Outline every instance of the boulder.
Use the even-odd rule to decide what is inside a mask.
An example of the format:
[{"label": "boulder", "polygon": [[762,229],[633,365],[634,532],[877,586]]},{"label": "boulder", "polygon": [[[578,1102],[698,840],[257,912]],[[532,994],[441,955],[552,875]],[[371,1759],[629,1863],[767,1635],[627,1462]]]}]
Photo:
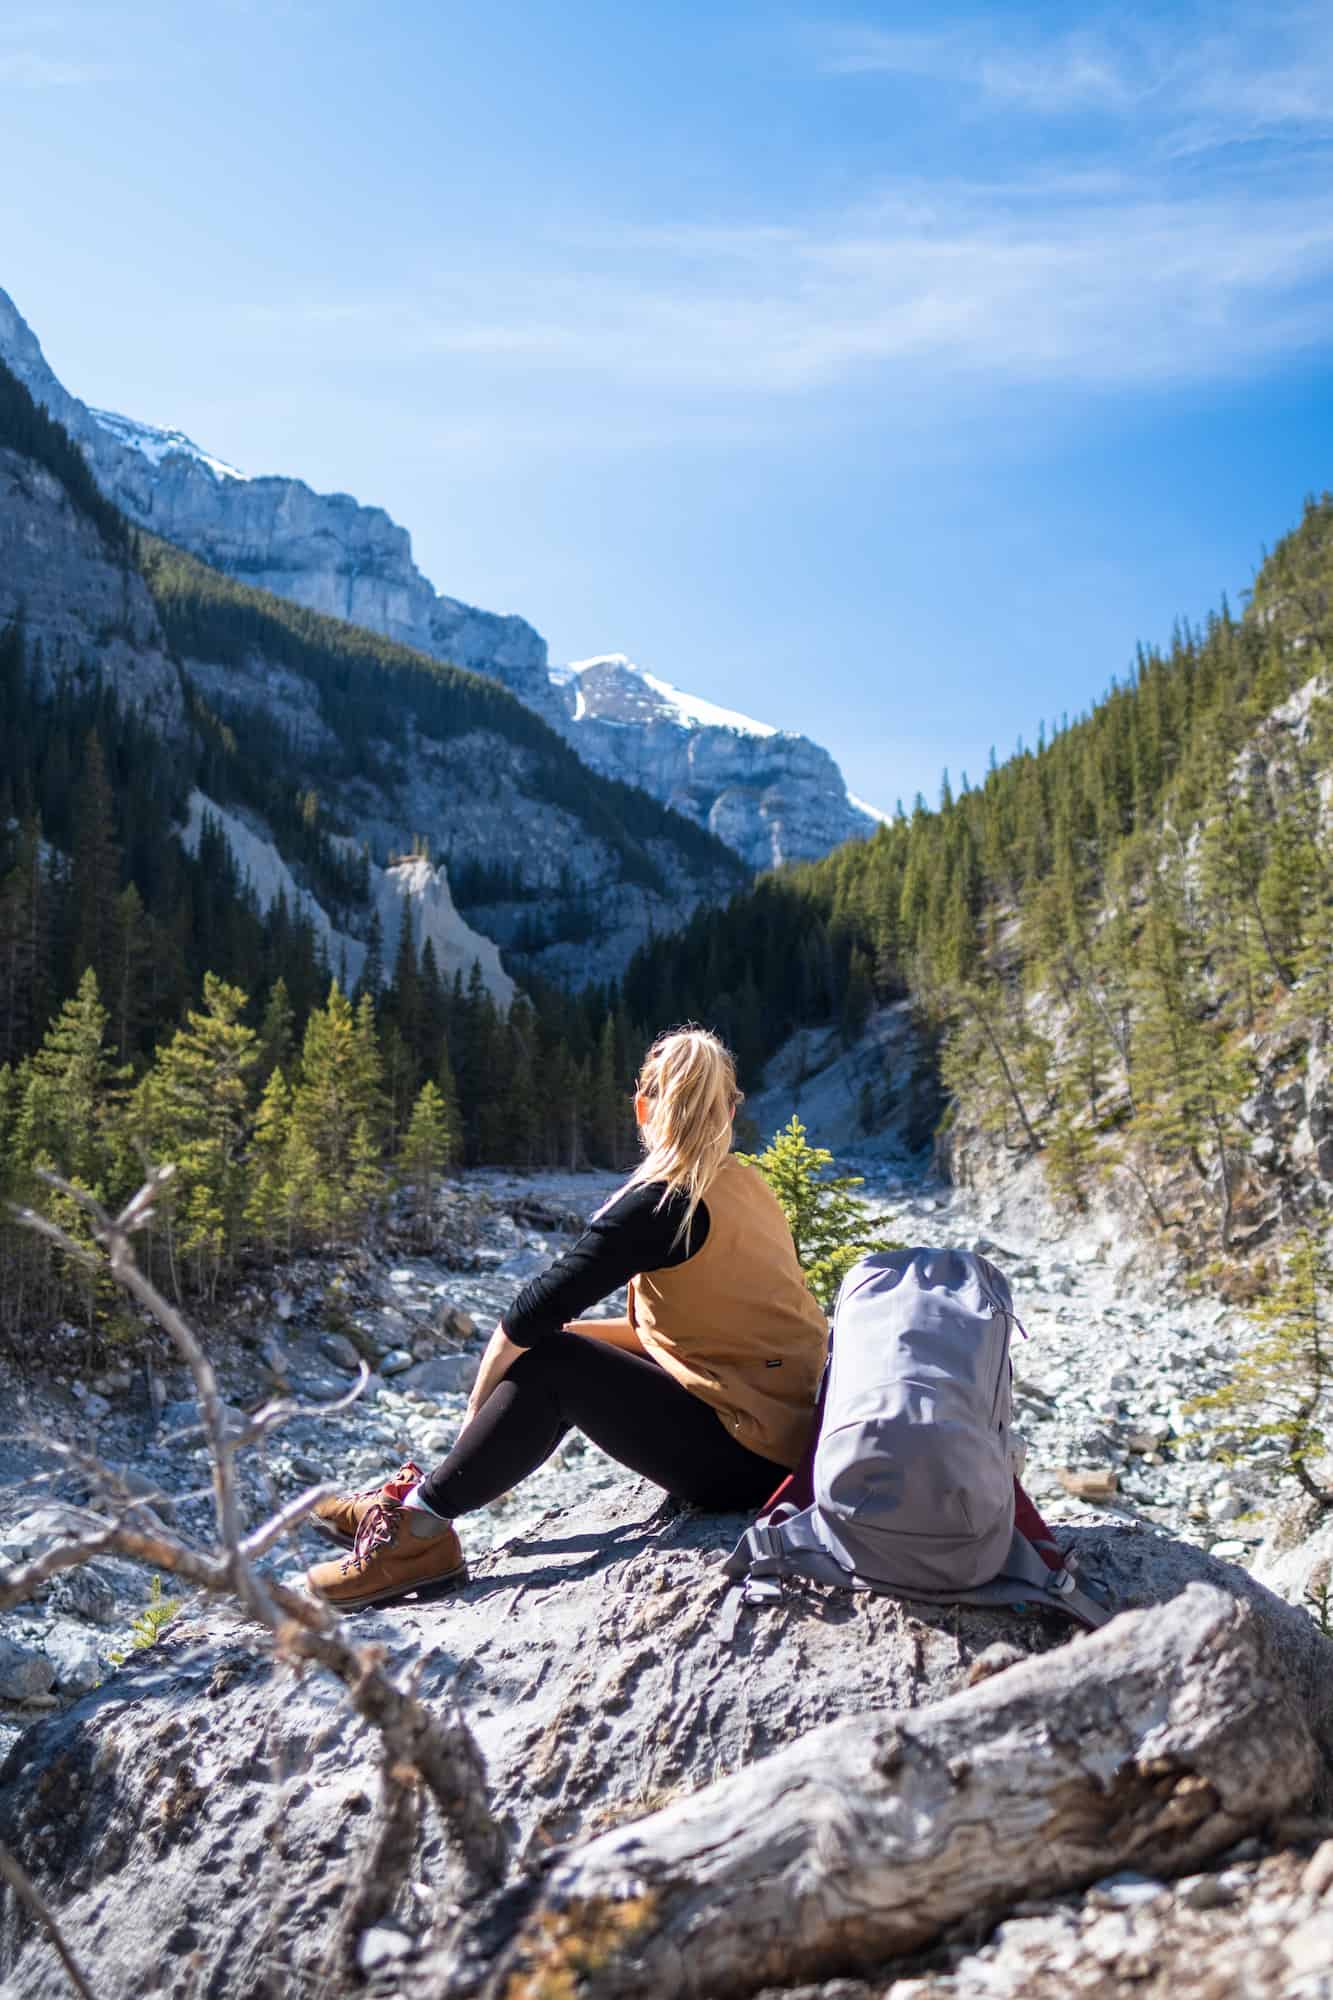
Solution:
[{"label": "boulder", "polygon": [[56,1668],[44,1652],[26,1646],[12,1639],[0,1637],[0,1699],[8,1701],[23,1701],[48,1692],[56,1678]]},{"label": "boulder", "polygon": [[402,1373],[399,1378],[399,1385],[428,1398],[469,1393],[476,1380],[479,1369],[479,1357],[467,1354],[449,1354],[422,1361]]},{"label": "boulder", "polygon": [[324,1356],[338,1368],[349,1374],[356,1374],[360,1368],[361,1357],[357,1348],[347,1335],[335,1331],[323,1334],[319,1340],[319,1347]]},{"label": "boulder", "polygon": [[[745,1610],[731,1643],[721,1634],[722,1558],[745,1524],[740,1516],[703,1516],[659,1506],[655,1489],[623,1481],[517,1535],[478,1561],[472,1581],[450,1599],[360,1614],[349,1636],[383,1646],[399,1671],[415,1668],[427,1703],[458,1702],[482,1746],[495,1803],[527,1857],[627,1821],[748,1767],[830,1722],[866,1728],[879,1711],[915,1711],[961,1691],[979,1666],[978,1696],[1032,1670],[1029,1658],[1088,1645],[1055,1616],[972,1609],[925,1610],[887,1598],[799,1593],[776,1608]],[[260,1635],[225,1608],[184,1609],[156,1645],[132,1658],[67,1711],[27,1731],[0,1768],[0,1835],[34,1876],[76,1953],[96,1968],[98,2000],[185,1989],[194,1953],[202,1953],[217,1994],[263,1992],[268,1966],[282,1964],[292,1992],[321,1982],[349,1887],[363,1876],[379,1800],[378,1749],[327,1677],[276,1667]],[[1333,1742],[1333,1650],[1303,1612],[1274,1598],[1243,1572],[1147,1529],[1121,1523],[1065,1531],[1125,1604],[1154,1604],[1201,1580],[1248,1604],[1293,1711],[1324,1745]],[[10,1905],[0,1913],[0,1977],[29,2000],[56,2000],[64,1977],[44,1941]],[[431,1892],[394,1912],[423,1942],[458,1890],[438,1824],[427,1814],[412,1872]],[[1088,1877],[1126,1864],[1118,1851]],[[326,1552],[310,1535],[310,1560]]]},{"label": "boulder", "polygon": [[61,1620],[54,1623],[44,1637],[42,1650],[55,1669],[56,1684],[63,1693],[84,1694],[97,1685],[102,1676],[103,1670],[97,1645],[88,1632],[76,1623]]}]

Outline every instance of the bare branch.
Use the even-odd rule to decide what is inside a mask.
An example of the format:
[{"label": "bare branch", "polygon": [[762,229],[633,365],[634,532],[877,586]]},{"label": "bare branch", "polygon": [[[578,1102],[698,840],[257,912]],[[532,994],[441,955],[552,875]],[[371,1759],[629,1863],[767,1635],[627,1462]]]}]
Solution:
[{"label": "bare branch", "polygon": [[27,1874],[6,1846],[0,1841],[0,1873],[46,1932],[80,2000],[94,2000],[94,1995],[66,1942],[55,1917]]},{"label": "bare branch", "polygon": [[[242,1537],[234,1458],[246,1443],[261,1441],[287,1414],[308,1413],[298,1404],[267,1405],[238,1435],[227,1433],[216,1375],[199,1339],[183,1314],[166,1300],[136,1261],[130,1237],[147,1222],[171,1168],[158,1168],[114,1220],[96,1199],[55,1174],[45,1174],[48,1184],[75,1201],[89,1217],[114,1277],[160,1324],[193,1374],[212,1463],[218,1551],[202,1555],[159,1528],[120,1518],[96,1535],[58,1545],[23,1570],[0,1572],[0,1609],[20,1600],[50,1575],[109,1550],[190,1580],[212,1594],[233,1598],[268,1631],[280,1657],[318,1662],[342,1681],[357,1712],[380,1733],[387,1767],[399,1774],[416,1771],[433,1797],[473,1886],[494,1886],[504,1878],[509,1838],[490,1810],[481,1750],[459,1713],[440,1718],[385,1673],[378,1649],[348,1645],[330,1608],[253,1567],[253,1560],[296,1526],[329,1489],[313,1488],[282,1508],[247,1537]],[[404,1838],[407,1807],[397,1795],[386,1791],[386,1836]],[[83,1253],[57,1226],[27,1210],[20,1218],[46,1236]],[[348,1395],[309,1414],[347,1407],[364,1389],[368,1372],[364,1365]],[[122,1515],[135,1510],[116,1495]]]},{"label": "bare branch", "polygon": [[334,1496],[338,1489],[334,1484],[324,1483],[300,1494],[248,1536],[241,1544],[241,1554],[250,1561],[260,1557],[280,1539],[303,1521],[323,1499]]},{"label": "bare branch", "polygon": [[42,1583],[65,1570],[80,1566],[92,1558],[115,1549],[119,1529],[112,1526],[99,1534],[54,1545],[24,1567],[0,1567],[0,1611],[7,1610],[33,1596]]},{"label": "bare branch", "polygon": [[365,1361],[361,1359],[356,1380],[344,1395],[332,1401],[311,1404],[299,1402],[289,1398],[276,1399],[257,1410],[243,1429],[230,1435],[226,1447],[234,1454],[248,1446],[264,1439],[275,1428],[292,1418],[312,1416],[320,1417],[345,1410],[361,1397],[370,1378],[370,1371]]},{"label": "bare branch", "polygon": [[66,1253],[89,1268],[95,1269],[99,1266],[96,1256],[84,1245],[80,1245],[62,1229],[30,1208],[16,1204],[8,1204],[10,1212],[17,1222],[50,1241]]}]

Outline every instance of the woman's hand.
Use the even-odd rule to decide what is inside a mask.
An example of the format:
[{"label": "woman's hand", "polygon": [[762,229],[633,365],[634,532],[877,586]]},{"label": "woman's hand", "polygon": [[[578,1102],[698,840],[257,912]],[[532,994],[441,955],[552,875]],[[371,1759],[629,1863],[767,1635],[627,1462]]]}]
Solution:
[{"label": "woman's hand", "polygon": [[518,1357],[524,1350],[508,1339],[502,1322],[498,1322],[483,1356],[476,1381],[468,1402],[463,1429],[470,1424]]}]

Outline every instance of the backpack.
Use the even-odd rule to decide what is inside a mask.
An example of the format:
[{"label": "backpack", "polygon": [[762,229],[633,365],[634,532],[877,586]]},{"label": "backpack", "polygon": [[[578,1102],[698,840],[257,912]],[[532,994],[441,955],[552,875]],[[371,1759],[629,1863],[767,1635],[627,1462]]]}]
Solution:
[{"label": "backpack", "polygon": [[937,1248],[914,1248],[870,1254],[848,1270],[834,1308],[828,1362],[807,1463],[781,1486],[725,1564],[725,1573],[745,1587],[730,1594],[724,1622],[733,1632],[740,1604],[777,1600],[784,1578],[880,1592],[933,1603],[1056,1607],[1089,1629],[1105,1624],[1113,1612],[1102,1585],[1082,1581],[1016,1479],[1011,1458],[1011,1329],[1016,1323],[1009,1284],[998,1269],[977,1253]]}]

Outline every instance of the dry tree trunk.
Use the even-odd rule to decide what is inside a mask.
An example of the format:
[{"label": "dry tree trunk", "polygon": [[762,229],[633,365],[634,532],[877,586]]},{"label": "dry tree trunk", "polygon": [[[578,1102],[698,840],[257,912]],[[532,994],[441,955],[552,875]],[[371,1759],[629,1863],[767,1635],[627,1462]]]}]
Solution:
[{"label": "dry tree trunk", "polygon": [[1259,1622],[1248,1607],[1207,1586],[1194,1585],[1166,1607],[1122,1615],[1100,1634],[1014,1668],[925,1710],[844,1719],[682,1802],[559,1857],[523,1912],[508,1916],[503,1902],[481,1917],[458,1952],[445,1990],[511,2000],[565,1992],[585,2000],[732,2000],[760,1989],[861,1971],[923,1946],[960,1921],[1003,1911],[1025,1897],[1069,1890],[1123,1866],[1170,1871],[1191,1867],[1310,1794],[1318,1768],[1316,1747]]}]

